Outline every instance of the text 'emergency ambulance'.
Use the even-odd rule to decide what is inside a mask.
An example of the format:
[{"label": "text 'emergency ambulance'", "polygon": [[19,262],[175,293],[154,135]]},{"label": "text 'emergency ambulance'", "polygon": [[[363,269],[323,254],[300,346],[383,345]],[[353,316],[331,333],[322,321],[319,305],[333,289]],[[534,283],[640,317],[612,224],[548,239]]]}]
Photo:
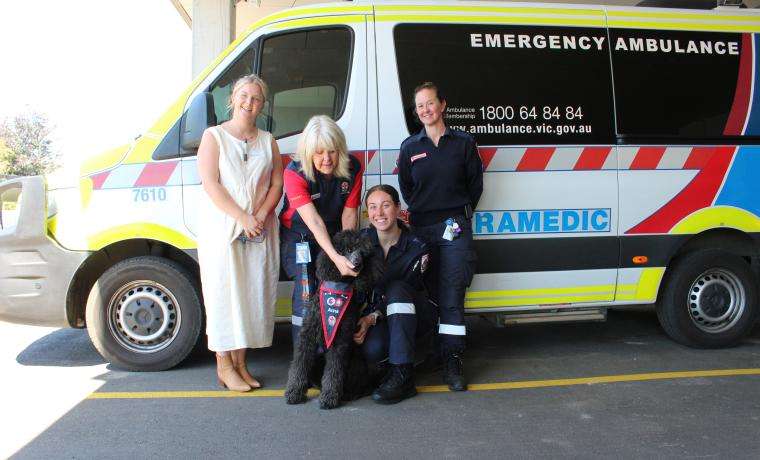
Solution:
[{"label": "text 'emergency ambulance'", "polygon": [[[548,35],[470,33],[470,46],[474,48],[508,48],[531,49],[577,50],[585,51],[590,50],[603,51],[606,37],[598,36]],[[690,54],[740,55],[739,42],[733,41],[709,40],[689,40],[683,41],[676,39],[629,37],[618,37],[615,41],[615,51]]]}]

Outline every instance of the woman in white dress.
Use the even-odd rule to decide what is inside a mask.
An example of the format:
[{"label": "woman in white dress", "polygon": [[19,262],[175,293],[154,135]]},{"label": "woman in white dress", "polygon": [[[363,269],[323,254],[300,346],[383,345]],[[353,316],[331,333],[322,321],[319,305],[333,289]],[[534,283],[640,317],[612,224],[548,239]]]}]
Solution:
[{"label": "woman in white dress", "polygon": [[279,240],[277,220],[273,212],[282,194],[282,165],[277,144],[271,134],[256,127],[255,122],[267,97],[267,85],[257,75],[249,75],[239,79],[234,85],[230,100],[231,119],[204,132],[198,151],[198,168],[204,191],[199,203],[198,248],[202,288],[207,320],[208,348],[216,353],[219,384],[235,391],[248,391],[262,386],[247,370],[245,357],[247,348],[271,347],[273,333],[277,283],[279,274]]}]

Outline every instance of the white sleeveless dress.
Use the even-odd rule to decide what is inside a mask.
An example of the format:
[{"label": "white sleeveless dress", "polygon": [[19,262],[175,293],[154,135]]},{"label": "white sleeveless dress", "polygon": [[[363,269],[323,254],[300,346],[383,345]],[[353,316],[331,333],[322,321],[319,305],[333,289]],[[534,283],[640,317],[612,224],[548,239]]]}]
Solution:
[{"label": "white sleeveless dress", "polygon": [[[208,348],[213,351],[227,351],[235,349],[269,347],[272,341],[279,269],[279,229],[274,212],[270,213],[265,224],[266,236],[263,242],[242,242],[236,239],[243,231],[238,222],[215,206],[207,194],[202,192],[199,207],[198,235],[197,239],[202,288],[207,320]],[[272,135],[260,129],[256,140],[245,143],[218,126],[209,129],[219,146],[219,181],[239,206],[251,214],[264,201],[269,188],[273,164]],[[246,149],[248,158],[244,161]]]}]

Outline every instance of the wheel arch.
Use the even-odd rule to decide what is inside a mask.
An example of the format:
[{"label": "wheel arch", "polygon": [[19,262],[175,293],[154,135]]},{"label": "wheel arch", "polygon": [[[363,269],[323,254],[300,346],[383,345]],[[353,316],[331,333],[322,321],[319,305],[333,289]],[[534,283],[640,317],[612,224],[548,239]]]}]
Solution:
[{"label": "wheel arch", "polygon": [[674,253],[670,258],[669,264],[684,254],[703,249],[718,249],[747,258],[756,258],[760,253],[760,234],[752,234],[733,228],[715,228],[695,234],[686,240]]},{"label": "wheel arch", "polygon": [[724,227],[706,230],[691,236],[675,249],[668,259],[661,286],[658,293],[658,300],[662,292],[662,287],[668,280],[672,272],[672,266],[677,260],[685,255],[699,250],[710,249],[718,249],[742,257],[750,264],[755,275],[760,281],[760,234],[749,233],[733,228]]},{"label": "wheel arch", "polygon": [[86,327],[85,312],[88,297],[95,283],[103,274],[108,269],[121,261],[140,256],[155,256],[174,261],[184,267],[194,278],[195,285],[200,286],[199,266],[197,260],[197,253],[196,249],[184,250],[160,241],[149,239],[129,239],[113,243],[91,254],[79,268],[76,272],[69,287],[66,297],[66,314],[68,322],[71,327],[80,328]]}]

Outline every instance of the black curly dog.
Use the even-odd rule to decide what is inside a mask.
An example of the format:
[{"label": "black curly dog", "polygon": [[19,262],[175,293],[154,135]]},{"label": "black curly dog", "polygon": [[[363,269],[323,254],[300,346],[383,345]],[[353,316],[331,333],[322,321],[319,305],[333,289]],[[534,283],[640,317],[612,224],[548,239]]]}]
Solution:
[{"label": "black curly dog", "polygon": [[336,251],[350,260],[359,274],[356,278],[352,277],[343,277],[326,254],[322,251],[316,259],[316,276],[319,283],[323,281],[340,281],[350,283],[353,290],[353,297],[339,325],[338,330],[330,348],[326,349],[319,303],[319,291],[313,293],[309,301],[309,307],[305,315],[289,371],[285,396],[287,404],[299,404],[307,401],[307,390],[309,386],[309,377],[320,347],[325,350],[325,366],[321,381],[320,408],[327,409],[337,408],[342,400],[351,400],[367,394],[372,391],[370,379],[361,353],[353,343],[353,337],[363,302],[369,295],[374,285],[382,277],[383,263],[375,255],[371,241],[356,231],[346,230],[335,234],[332,239]]}]

